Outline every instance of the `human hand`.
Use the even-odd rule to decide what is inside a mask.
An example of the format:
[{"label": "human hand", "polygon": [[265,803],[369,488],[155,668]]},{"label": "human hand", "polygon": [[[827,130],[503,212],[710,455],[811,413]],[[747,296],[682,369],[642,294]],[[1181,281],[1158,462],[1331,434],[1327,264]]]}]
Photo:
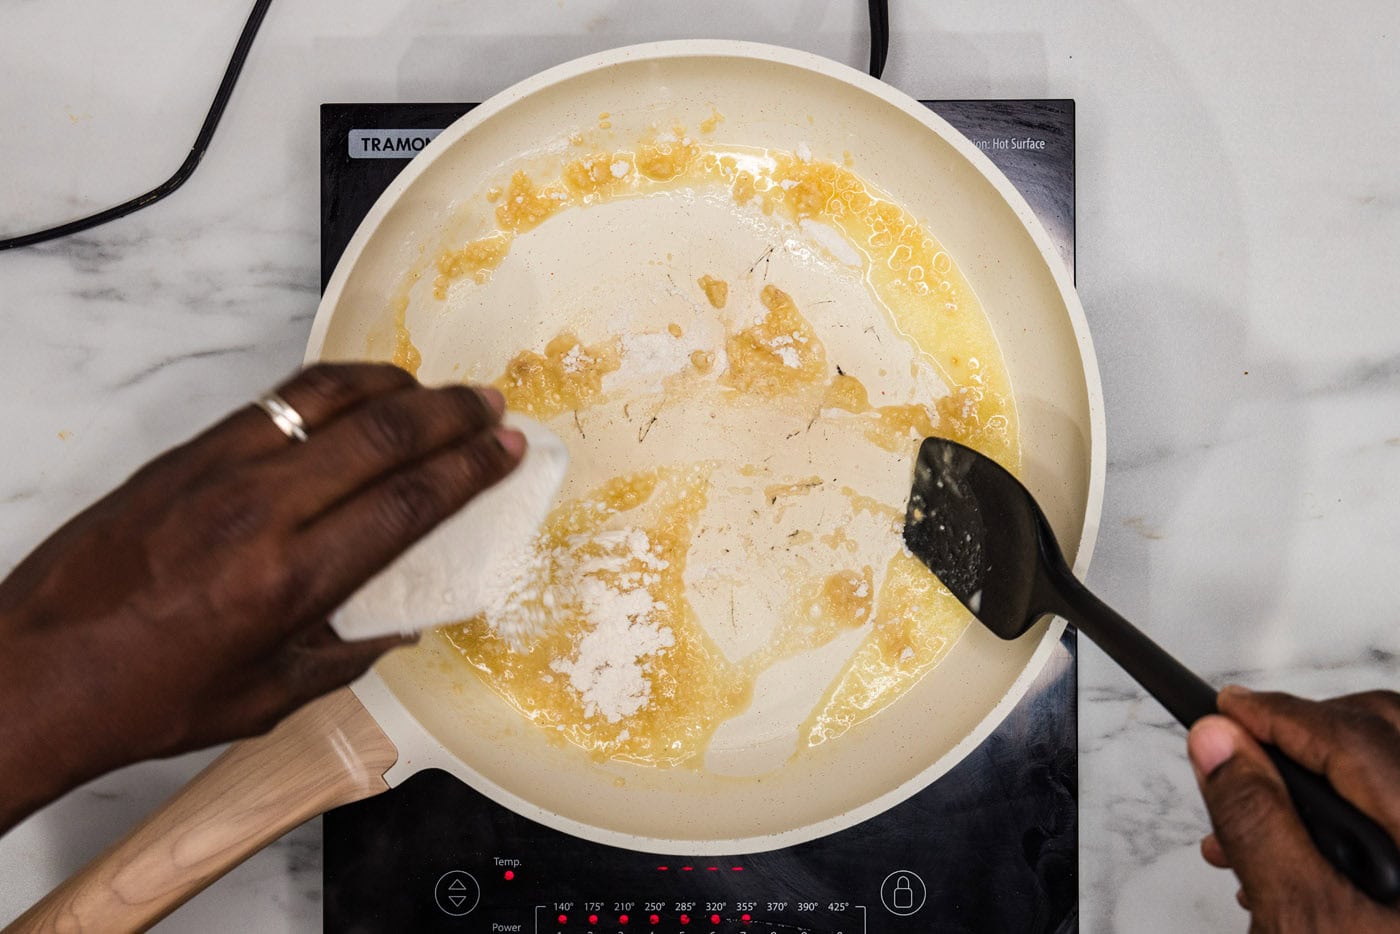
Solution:
[{"label": "human hand", "polygon": [[498,392],[458,386],[429,390],[393,366],[323,364],[300,373],[277,391],[306,422],[307,442],[291,442],[263,411],[249,405],[198,437],[152,461],[118,489],[61,527],[0,583],[0,704],[0,833],[32,809],[99,773],[148,757],[168,755],[265,731],[302,704],[358,677],[380,654],[405,641],[396,637],[349,643],[339,639],[327,623],[327,615],[398,554],[519,463],[524,437],[498,424],[504,403]]},{"label": "human hand", "polygon": [[1233,686],[1221,691],[1217,703],[1222,716],[1205,716],[1191,728],[1187,748],[1215,831],[1202,841],[1202,856],[1212,865],[1233,870],[1242,885],[1237,899],[1251,914],[1251,933],[1400,931],[1400,909],[1375,903],[1335,870],[1316,849],[1296,812],[1280,777],[1259,743],[1272,743],[1301,766],[1325,776],[1338,794],[1376,821],[1393,839],[1400,840],[1400,693],[1375,691],[1316,702],[1281,693],[1257,693]]}]

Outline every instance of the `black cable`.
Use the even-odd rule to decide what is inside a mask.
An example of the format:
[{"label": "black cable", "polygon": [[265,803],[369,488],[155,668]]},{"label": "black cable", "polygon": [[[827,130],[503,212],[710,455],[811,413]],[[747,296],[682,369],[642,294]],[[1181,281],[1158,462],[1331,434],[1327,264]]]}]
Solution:
[{"label": "black cable", "polygon": [[870,56],[869,73],[877,79],[881,77],[884,69],[888,52],[889,41],[888,0],[868,0],[870,26]]},{"label": "black cable", "polygon": [[[34,245],[84,231],[125,216],[157,202],[181,187],[193,174],[206,152],[239,77],[255,37],[272,0],[256,0],[242,30],[217,91],[189,153],[172,176],[154,189],[106,210],[66,223],[27,234],[0,239],[0,251]],[[888,53],[889,33],[887,0],[869,0],[870,36],[870,75],[881,78]]]},{"label": "black cable", "polygon": [[209,110],[188,155],[173,175],[154,189],[116,206],[83,218],[28,234],[0,239],[0,251],[37,244],[84,231],[127,215],[155,203],[181,187],[193,173],[205,154],[233,90],[256,35],[272,0],[256,0],[244,26]]}]

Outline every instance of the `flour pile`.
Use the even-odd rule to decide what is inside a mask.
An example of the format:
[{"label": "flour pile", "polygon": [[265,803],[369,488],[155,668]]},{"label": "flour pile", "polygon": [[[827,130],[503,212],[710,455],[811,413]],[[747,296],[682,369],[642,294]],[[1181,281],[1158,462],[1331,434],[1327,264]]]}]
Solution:
[{"label": "flour pile", "polygon": [[637,713],[650,701],[651,687],[647,672],[651,658],[676,644],[673,631],[661,621],[669,606],[652,594],[669,563],[658,555],[645,529],[625,528],[572,536],[560,547],[521,562],[517,576],[484,613],[486,624],[518,651],[528,646],[526,636],[539,630],[555,612],[585,619],[586,626],[569,654],[554,660],[549,667],[565,678],[582,701],[586,717],[601,716],[612,724]]}]

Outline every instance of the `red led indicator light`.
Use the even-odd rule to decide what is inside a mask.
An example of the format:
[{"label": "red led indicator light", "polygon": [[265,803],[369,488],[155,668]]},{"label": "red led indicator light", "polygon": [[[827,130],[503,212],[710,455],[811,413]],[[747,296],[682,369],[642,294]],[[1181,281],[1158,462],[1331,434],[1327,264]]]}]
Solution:
[{"label": "red led indicator light", "polygon": [[560,913],[557,918],[558,923],[562,925],[567,923],[567,915]]},{"label": "red led indicator light", "polygon": [[710,920],[712,924],[719,924],[721,921],[721,917],[717,914],[712,914]]},{"label": "red led indicator light", "polygon": [[619,915],[619,923],[623,925],[627,924],[629,920],[629,916],[625,914]]},{"label": "red led indicator light", "polygon": [[750,914],[746,913],[741,916],[741,921],[748,924],[751,920]]},{"label": "red led indicator light", "polygon": [[649,918],[649,922],[654,926],[660,924],[660,917],[656,914],[652,914]]},{"label": "red led indicator light", "polygon": [[682,914],[680,917],[680,921],[682,925],[687,925],[691,922],[688,914]]},{"label": "red led indicator light", "polygon": [[504,873],[505,880],[509,881],[515,879],[515,873],[511,870],[506,870]]},{"label": "red led indicator light", "polygon": [[596,925],[598,922],[598,916],[595,914],[590,914],[588,918],[589,923],[592,925]]}]

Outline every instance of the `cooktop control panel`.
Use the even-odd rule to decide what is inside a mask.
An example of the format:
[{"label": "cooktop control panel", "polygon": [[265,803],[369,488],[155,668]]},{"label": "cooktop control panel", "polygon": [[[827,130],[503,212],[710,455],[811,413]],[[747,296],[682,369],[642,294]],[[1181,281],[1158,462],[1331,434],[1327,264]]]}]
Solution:
[{"label": "cooktop control panel", "polygon": [[396,792],[344,808],[326,822],[326,930],[494,932],[545,934],[852,934],[979,930],[1056,931],[1073,901],[1075,852],[1072,775],[1059,770],[1048,744],[1032,752],[1041,763],[1033,775],[1008,767],[1005,778],[1020,796],[1007,814],[995,781],[954,795],[921,793],[892,811],[833,836],[770,852],[737,856],[654,855],[604,846],[559,833],[504,810],[446,773],[429,770],[412,778]]},{"label": "cooktop control panel", "polygon": [[[1034,686],[991,736],[940,779],[885,813],[839,833],[766,853],[731,856],[658,856],[590,843],[513,814],[444,772],[424,771],[387,793],[325,815],[324,918],[327,932],[512,932],[528,934],[919,934],[965,932],[1069,932],[1077,929],[1076,679],[1074,635],[1067,633]],[[472,104],[328,104],[321,107],[323,284],[367,210],[413,155]],[[1005,173],[1034,209],[1072,272],[1074,261],[1074,107],[1072,101],[927,101]]]},{"label": "cooktop control panel", "polygon": [[[476,873],[461,869],[447,870],[433,882],[433,900],[445,917],[466,919],[477,914],[475,929],[550,934],[622,934],[668,932],[702,934],[724,932],[842,932],[856,934],[870,930],[870,905],[855,901],[830,880],[818,877],[792,878],[785,867],[755,856],[746,859],[626,857],[614,853],[608,861],[607,879],[577,873],[566,883],[555,858],[489,856]],[[881,895],[881,906],[894,916],[913,917],[928,899],[923,877],[909,868],[890,871]]]}]

